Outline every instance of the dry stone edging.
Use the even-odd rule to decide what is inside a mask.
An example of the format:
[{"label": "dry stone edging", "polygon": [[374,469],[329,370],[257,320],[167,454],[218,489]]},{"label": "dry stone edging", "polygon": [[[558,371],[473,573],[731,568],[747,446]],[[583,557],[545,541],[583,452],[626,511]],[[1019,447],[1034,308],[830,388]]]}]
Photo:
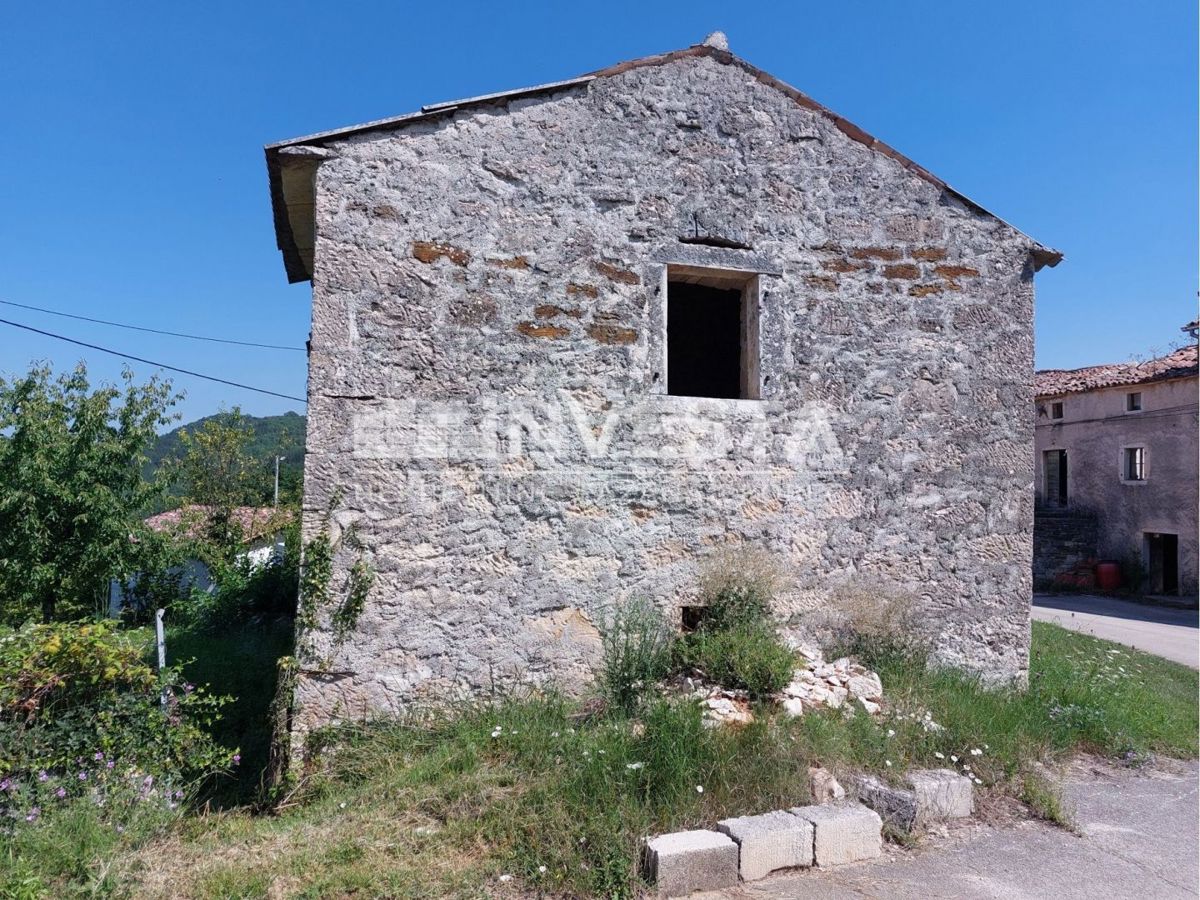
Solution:
[{"label": "dry stone edging", "polygon": [[722,820],[715,831],[697,830],[663,834],[647,842],[645,858],[647,874],[664,896],[677,897],[699,890],[711,890],[735,885],[739,881],[754,881],[782,868],[838,865],[878,857],[882,852],[882,821],[874,811],[852,800]]},{"label": "dry stone edging", "polygon": [[856,777],[852,786],[859,800],[879,814],[884,822],[907,833],[913,832],[934,822],[969,817],[974,811],[972,779],[948,769],[914,770],[905,777],[909,789],[892,787],[875,776],[864,775]]},{"label": "dry stone edging", "polygon": [[737,845],[727,834],[706,830],[692,830],[661,835],[649,841],[646,848],[646,862],[649,876],[658,886],[660,892],[668,896],[683,896],[696,890],[713,890],[735,886],[738,882],[739,862],[739,850]]},{"label": "dry stone edging", "polygon": [[919,813],[928,821],[968,817],[974,812],[972,780],[952,770],[944,769],[918,770],[909,773],[907,780],[917,797]]},{"label": "dry stone edging", "polygon": [[788,812],[776,811],[760,815],[727,819],[718,823],[717,828],[735,841],[739,848],[739,873],[743,881],[759,880],[777,869],[808,866],[813,865],[813,828],[811,823]]},{"label": "dry stone edging", "polygon": [[882,854],[882,820],[874,811],[853,801],[792,808],[791,813],[812,823],[814,830],[814,861],[817,866],[833,866],[877,857]]}]

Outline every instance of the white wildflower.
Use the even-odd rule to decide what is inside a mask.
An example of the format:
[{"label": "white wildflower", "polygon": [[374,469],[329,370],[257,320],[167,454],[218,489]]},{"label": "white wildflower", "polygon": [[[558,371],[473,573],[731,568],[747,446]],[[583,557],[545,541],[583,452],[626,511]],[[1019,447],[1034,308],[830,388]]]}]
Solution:
[{"label": "white wildflower", "polygon": [[974,777],[973,780],[975,784],[982,785],[982,781],[979,777]]},{"label": "white wildflower", "polygon": [[498,880],[503,883],[509,882],[513,879],[513,875],[509,874],[503,874],[499,876]]},{"label": "white wildflower", "polygon": [[644,768],[644,763],[639,761],[626,764],[626,768],[630,770],[638,770]]},{"label": "white wildflower", "polygon": [[888,738],[894,737],[896,733],[894,729],[888,729],[887,734],[886,732]]},{"label": "white wildflower", "polygon": [[956,755],[951,754],[950,758],[952,762],[956,763],[959,761],[959,757]]},{"label": "white wildflower", "polygon": [[885,760],[885,766],[890,767],[892,767],[893,764],[891,760]]},{"label": "white wildflower", "polygon": [[983,751],[979,748],[972,748],[969,753],[973,756],[978,756],[982,755]]},{"label": "white wildflower", "polygon": [[699,795],[704,793],[704,789],[702,785],[697,785],[696,787],[696,791]]},{"label": "white wildflower", "polygon": [[539,874],[543,874],[547,871],[547,867],[544,865],[539,865],[538,870]]},{"label": "white wildflower", "polygon": [[945,758],[944,754],[939,751],[935,751],[934,756],[939,759],[945,759]]}]

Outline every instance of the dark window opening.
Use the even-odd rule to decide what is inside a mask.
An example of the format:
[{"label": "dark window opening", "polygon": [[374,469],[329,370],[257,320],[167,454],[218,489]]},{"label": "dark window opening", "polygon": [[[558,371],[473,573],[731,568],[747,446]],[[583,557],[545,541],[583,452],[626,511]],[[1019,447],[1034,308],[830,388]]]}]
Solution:
[{"label": "dark window opening", "polygon": [[1178,559],[1178,535],[1162,533],[1145,533],[1148,587],[1151,594],[1177,594],[1179,590]]},{"label": "dark window opening", "polygon": [[1125,449],[1124,472],[1126,481],[1145,481],[1145,455],[1144,448],[1134,447]]},{"label": "dark window opening", "polygon": [[1051,419],[1063,419],[1063,402],[1055,402],[1051,404]]},{"label": "dark window opening", "polygon": [[1044,478],[1045,482],[1044,499],[1048,506],[1064,507],[1068,505],[1068,475],[1067,452],[1063,450],[1052,450],[1044,452]]},{"label": "dark window opening", "polygon": [[696,631],[701,625],[709,611],[707,606],[693,606],[681,606],[681,628],[683,632],[688,633]]},{"label": "dark window opening", "polygon": [[743,356],[742,351],[742,290],[717,288],[695,283],[669,282],[668,287],[667,332],[667,351],[668,391],[671,395],[736,399],[745,396],[742,391]]},{"label": "dark window opening", "polygon": [[1132,392],[1127,395],[1127,411],[1140,411],[1142,408],[1142,396],[1141,392]]}]

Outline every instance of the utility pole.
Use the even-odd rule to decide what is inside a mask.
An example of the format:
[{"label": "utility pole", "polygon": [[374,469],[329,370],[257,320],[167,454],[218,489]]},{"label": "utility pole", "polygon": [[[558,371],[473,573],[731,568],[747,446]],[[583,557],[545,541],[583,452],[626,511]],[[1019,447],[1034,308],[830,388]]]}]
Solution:
[{"label": "utility pole", "polygon": [[274,461],[275,465],[274,476],[274,507],[278,508],[279,488],[279,463],[284,457],[276,455]]}]

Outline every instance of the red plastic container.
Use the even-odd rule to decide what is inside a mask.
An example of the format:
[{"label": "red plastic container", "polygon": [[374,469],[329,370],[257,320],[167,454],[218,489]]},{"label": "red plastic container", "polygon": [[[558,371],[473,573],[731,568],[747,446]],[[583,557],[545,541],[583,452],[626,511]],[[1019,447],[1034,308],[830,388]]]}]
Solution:
[{"label": "red plastic container", "polygon": [[1096,586],[1102,590],[1118,590],[1121,585],[1121,571],[1120,566],[1117,562],[1109,561],[1098,562],[1095,569],[1096,577]]}]

